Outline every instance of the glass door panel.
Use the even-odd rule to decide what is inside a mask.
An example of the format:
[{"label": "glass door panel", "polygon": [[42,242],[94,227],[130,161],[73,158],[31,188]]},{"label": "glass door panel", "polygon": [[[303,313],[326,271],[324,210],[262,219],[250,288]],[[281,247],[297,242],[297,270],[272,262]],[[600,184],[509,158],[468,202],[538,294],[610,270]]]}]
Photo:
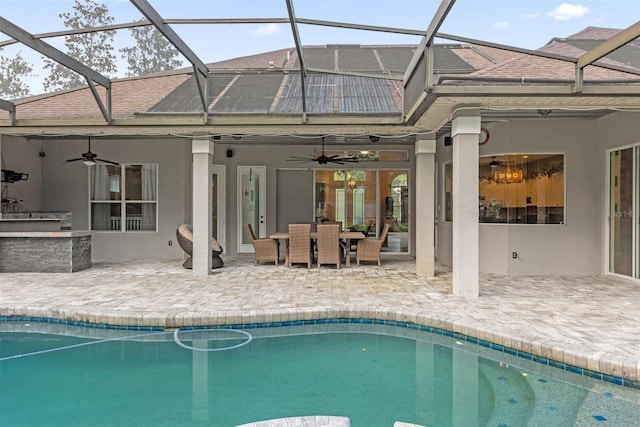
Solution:
[{"label": "glass door panel", "polygon": [[379,202],[378,212],[380,216],[380,225],[378,228],[378,234],[386,222],[390,225],[389,233],[386,241],[383,245],[383,252],[408,252],[409,203],[408,170],[382,170],[378,171],[379,177],[379,194],[378,198]]},{"label": "glass door panel", "polygon": [[212,213],[211,211],[212,219],[212,236],[215,238],[218,234],[218,176],[215,172],[212,176]]},{"label": "glass door panel", "polygon": [[346,228],[365,232],[371,224],[370,230],[375,231],[377,207],[377,190],[377,173],[373,170],[350,170],[345,172],[346,176],[347,202]]},{"label": "glass door panel", "polygon": [[239,166],[237,178],[238,202],[238,218],[237,222],[238,242],[238,253],[254,252],[250,237],[246,231],[246,224],[251,224],[254,231],[258,237],[266,237],[266,167],[262,166]]},{"label": "glass door panel", "polygon": [[634,161],[633,148],[615,151],[610,153],[610,172],[609,183],[610,187],[609,218],[609,272],[633,277],[633,250],[634,232],[633,228],[634,206],[634,174],[633,165]]},{"label": "glass door panel", "polygon": [[317,223],[329,221],[341,221],[343,229],[366,232],[370,238],[379,235],[386,220],[390,225],[390,231],[383,252],[408,252],[409,201],[408,170],[316,170],[314,174],[315,195],[314,204],[315,219]]},{"label": "glass door panel", "polygon": [[226,174],[226,166],[222,165],[213,165],[212,170],[212,235],[225,250],[226,247]]}]

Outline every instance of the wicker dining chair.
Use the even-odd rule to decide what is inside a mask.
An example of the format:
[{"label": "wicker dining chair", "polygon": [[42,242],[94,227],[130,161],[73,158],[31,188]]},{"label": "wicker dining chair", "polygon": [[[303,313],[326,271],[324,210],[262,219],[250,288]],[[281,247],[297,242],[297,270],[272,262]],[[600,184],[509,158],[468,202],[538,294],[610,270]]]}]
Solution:
[{"label": "wicker dining chair", "polygon": [[342,221],[332,221],[326,220],[328,221],[323,221],[322,224],[326,225],[330,225],[337,224],[339,227],[339,231],[342,231]]},{"label": "wicker dining chair", "polygon": [[[370,219],[368,223],[367,227],[363,233],[365,237],[369,237],[372,232],[375,232],[375,224],[374,220]],[[358,240],[352,240],[350,243],[350,250],[354,253],[356,253]],[[358,230],[354,230],[352,231],[356,231]]]},{"label": "wicker dining chair", "polygon": [[274,262],[277,267],[279,260],[279,243],[277,240],[269,238],[257,238],[250,223],[246,225],[246,229],[254,248],[255,256],[255,265],[259,262]]},{"label": "wicker dining chair", "polygon": [[380,254],[382,245],[386,238],[389,230],[389,224],[385,224],[379,238],[367,238],[359,240],[357,244],[356,259],[358,265],[360,265],[360,261],[377,261],[379,267],[381,264]]},{"label": "wicker dining chair", "polygon": [[339,224],[321,224],[317,226],[317,237],[316,241],[317,247],[317,260],[318,268],[320,268],[322,264],[335,264],[338,270],[340,268],[341,258],[341,250],[339,238]]},{"label": "wicker dining chair", "polygon": [[306,263],[309,270],[313,261],[312,257],[311,236],[311,224],[306,224],[289,224],[288,228],[289,232],[288,256],[287,258],[289,268],[294,263]]}]

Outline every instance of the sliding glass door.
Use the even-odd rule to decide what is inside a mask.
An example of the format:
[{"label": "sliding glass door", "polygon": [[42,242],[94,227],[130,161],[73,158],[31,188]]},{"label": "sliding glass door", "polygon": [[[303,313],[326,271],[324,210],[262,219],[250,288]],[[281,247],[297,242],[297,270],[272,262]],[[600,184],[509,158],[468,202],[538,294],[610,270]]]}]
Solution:
[{"label": "sliding glass door", "polygon": [[408,170],[327,170],[316,170],[314,174],[315,187],[314,208],[316,223],[331,221],[341,222],[343,229],[361,231],[372,237],[378,235],[385,223],[390,225],[390,231],[382,249],[383,252],[408,252],[409,201]]},{"label": "sliding glass door", "polygon": [[638,278],[640,272],[638,266],[638,247],[640,240],[638,236],[638,225],[637,221],[639,177],[638,168],[638,158],[640,154],[638,147],[634,147],[609,152],[609,195],[608,218],[608,272]]}]

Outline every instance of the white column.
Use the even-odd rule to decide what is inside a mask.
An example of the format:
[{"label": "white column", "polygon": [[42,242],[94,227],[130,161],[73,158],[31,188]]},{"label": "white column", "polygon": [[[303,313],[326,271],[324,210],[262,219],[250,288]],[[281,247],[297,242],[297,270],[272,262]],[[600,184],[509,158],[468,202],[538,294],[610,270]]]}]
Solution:
[{"label": "white column", "polygon": [[453,210],[453,239],[452,244],[453,260],[453,295],[471,298],[479,298],[479,260],[479,230],[478,226],[479,182],[479,137],[481,120],[476,110],[472,115],[458,116],[453,119],[452,125],[453,147]]},{"label": "white column", "polygon": [[192,275],[197,276],[206,276],[210,274],[212,267],[212,256],[211,252],[212,240],[212,197],[211,193],[212,183],[212,158],[214,150],[213,142],[207,137],[205,138],[193,138],[192,143],[193,167],[192,191],[193,189],[192,206],[193,248],[193,266]]},{"label": "white column", "polygon": [[436,142],[434,138],[424,139],[419,137],[415,144],[416,168],[416,243],[416,275],[421,276],[435,276],[435,215],[434,211],[435,199],[435,162]]}]

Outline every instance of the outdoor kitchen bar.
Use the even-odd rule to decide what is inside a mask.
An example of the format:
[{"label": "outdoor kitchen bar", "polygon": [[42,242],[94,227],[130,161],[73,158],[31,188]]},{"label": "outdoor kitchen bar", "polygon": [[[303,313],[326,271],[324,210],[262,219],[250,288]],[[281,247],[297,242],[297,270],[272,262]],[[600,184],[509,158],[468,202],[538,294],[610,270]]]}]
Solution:
[{"label": "outdoor kitchen bar", "polygon": [[0,219],[0,272],[57,272],[66,273],[78,271],[91,267],[91,231],[72,231],[70,213],[32,212],[9,213],[4,213]]}]

